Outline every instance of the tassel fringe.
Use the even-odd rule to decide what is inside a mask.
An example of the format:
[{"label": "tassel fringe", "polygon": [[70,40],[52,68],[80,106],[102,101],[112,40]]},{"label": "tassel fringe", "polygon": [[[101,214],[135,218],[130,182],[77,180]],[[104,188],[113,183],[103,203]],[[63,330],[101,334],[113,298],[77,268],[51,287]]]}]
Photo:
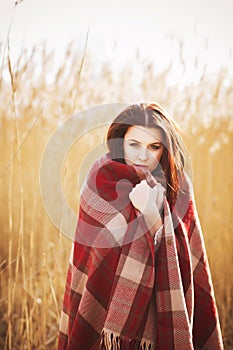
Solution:
[{"label": "tassel fringe", "polygon": [[[155,349],[154,344],[147,340],[143,340],[139,341],[135,340],[126,340],[121,338],[120,334],[114,333],[106,329],[102,331],[101,338],[101,349],[104,350],[125,350],[130,349],[149,350],[153,350]],[[137,347],[133,347],[134,344]]]}]

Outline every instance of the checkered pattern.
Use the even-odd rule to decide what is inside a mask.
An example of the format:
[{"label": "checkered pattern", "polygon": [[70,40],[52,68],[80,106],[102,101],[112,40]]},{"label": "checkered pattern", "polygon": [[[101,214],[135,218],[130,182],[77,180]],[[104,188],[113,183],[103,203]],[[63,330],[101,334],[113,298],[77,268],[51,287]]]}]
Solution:
[{"label": "checkered pattern", "polygon": [[223,346],[207,258],[190,184],[184,176],[182,183],[182,187],[172,214],[166,198],[164,202],[164,225],[155,250],[154,239],[148,231],[142,216],[130,203],[128,195],[132,188],[144,178],[152,185],[156,185],[156,180],[152,178],[151,174],[111,160],[106,155],[94,163],[83,189],[80,201],[79,218],[68,271],[60,327],[58,346],[59,350],[111,349],[190,350],[221,350]]}]

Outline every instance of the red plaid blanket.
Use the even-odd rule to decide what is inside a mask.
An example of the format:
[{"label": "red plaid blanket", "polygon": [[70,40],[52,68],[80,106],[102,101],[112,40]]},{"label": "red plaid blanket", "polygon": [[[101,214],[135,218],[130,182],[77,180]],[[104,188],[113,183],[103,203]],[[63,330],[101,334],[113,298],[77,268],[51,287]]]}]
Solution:
[{"label": "red plaid blanket", "polygon": [[182,189],[179,193],[175,207],[171,211],[166,198],[164,202],[164,224],[161,238],[155,253],[154,239],[148,230],[142,216],[130,203],[128,195],[132,188],[144,178],[152,186],[156,185],[156,180],[147,171],[113,161],[106,155],[95,162],[82,189],[78,222],[67,277],[58,344],[59,349],[74,349],[78,350],[93,349],[124,349],[189,350],[193,349],[214,350],[223,349],[221,334],[207,258],[191,185],[185,176],[182,180]]}]

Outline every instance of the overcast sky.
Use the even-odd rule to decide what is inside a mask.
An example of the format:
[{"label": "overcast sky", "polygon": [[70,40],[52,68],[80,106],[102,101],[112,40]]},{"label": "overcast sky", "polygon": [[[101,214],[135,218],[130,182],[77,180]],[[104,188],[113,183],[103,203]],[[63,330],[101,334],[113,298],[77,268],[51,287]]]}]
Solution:
[{"label": "overcast sky", "polygon": [[233,0],[227,0],[148,0],[141,1],[129,0],[119,0],[115,1],[105,0],[24,0],[14,9],[14,1],[8,0],[0,0],[0,40],[5,41],[10,22],[14,11],[14,19],[10,37],[13,55],[17,55],[20,47],[34,46],[41,42],[45,39],[49,47],[55,49],[61,56],[67,44],[71,39],[75,39],[80,48],[83,47],[86,33],[89,27],[88,48],[94,51],[96,59],[105,60],[123,61],[135,54],[136,48],[140,50],[141,56],[153,59],[162,66],[174,58],[176,48],[170,38],[171,33],[185,41],[186,49],[186,60],[197,52],[201,52],[205,44],[205,39],[209,40],[208,56],[203,57],[214,70],[223,64],[229,65],[229,53],[233,46]]}]

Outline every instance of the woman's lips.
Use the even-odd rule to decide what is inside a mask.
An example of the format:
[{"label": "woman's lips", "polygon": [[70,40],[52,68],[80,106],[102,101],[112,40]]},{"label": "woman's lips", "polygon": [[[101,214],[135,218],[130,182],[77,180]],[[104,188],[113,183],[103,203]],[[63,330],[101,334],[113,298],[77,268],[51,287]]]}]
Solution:
[{"label": "woman's lips", "polygon": [[147,168],[147,166],[145,165],[137,164],[133,164],[138,167]]}]

